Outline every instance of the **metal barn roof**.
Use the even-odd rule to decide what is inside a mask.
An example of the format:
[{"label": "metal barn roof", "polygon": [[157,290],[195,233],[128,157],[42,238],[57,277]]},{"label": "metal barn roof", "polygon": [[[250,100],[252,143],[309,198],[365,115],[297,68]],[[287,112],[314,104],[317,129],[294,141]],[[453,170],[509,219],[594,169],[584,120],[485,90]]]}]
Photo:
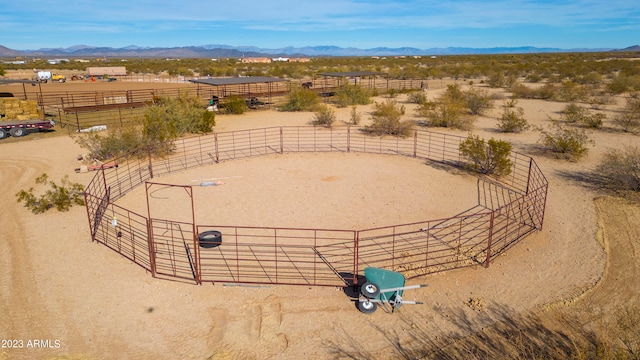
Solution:
[{"label": "metal barn roof", "polygon": [[261,76],[257,76],[253,77],[241,77],[219,78],[189,80],[194,83],[210,85],[216,86],[235,85],[250,84],[261,83],[265,83],[284,82],[289,80],[278,78],[269,77]]},{"label": "metal barn roof", "polygon": [[360,77],[365,76],[384,75],[388,75],[386,74],[381,72],[361,71],[354,71],[350,72],[333,72],[319,73],[319,75],[333,77]]}]

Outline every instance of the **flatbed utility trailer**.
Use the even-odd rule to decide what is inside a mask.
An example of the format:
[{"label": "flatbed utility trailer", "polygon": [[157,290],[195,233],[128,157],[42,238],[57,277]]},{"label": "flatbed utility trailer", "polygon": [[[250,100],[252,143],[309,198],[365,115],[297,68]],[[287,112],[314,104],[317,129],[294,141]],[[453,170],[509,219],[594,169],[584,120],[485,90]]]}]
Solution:
[{"label": "flatbed utility trailer", "polygon": [[52,129],[55,125],[55,121],[51,120],[13,120],[9,121],[0,121],[0,139],[4,139],[10,135],[14,137],[19,137],[23,136],[27,134],[29,130],[35,130],[39,131],[44,129],[45,130]]}]

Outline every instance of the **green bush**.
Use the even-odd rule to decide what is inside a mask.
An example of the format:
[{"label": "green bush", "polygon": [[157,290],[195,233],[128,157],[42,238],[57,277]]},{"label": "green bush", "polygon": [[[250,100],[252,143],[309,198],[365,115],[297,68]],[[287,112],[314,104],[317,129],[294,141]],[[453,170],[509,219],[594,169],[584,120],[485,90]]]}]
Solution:
[{"label": "green bush", "polygon": [[412,92],[408,94],[407,100],[409,103],[418,104],[422,104],[426,102],[427,101],[427,97],[425,93],[422,91],[418,91],[420,92]]},{"label": "green bush", "polygon": [[481,115],[484,111],[493,107],[492,99],[485,90],[479,89],[471,89],[473,90],[465,91],[463,94],[466,105],[472,115]]},{"label": "green bush", "polygon": [[587,147],[588,144],[593,144],[593,142],[582,129],[569,128],[556,124],[554,129],[551,131],[541,131],[541,137],[540,141],[545,149],[552,152],[556,157],[572,161],[576,161],[587,154],[589,149]]},{"label": "green bush", "polygon": [[68,175],[62,178],[60,185],[48,180],[48,175],[44,173],[35,179],[37,185],[49,185],[50,187],[43,195],[35,196],[33,187],[26,191],[22,190],[16,194],[17,202],[23,202],[26,207],[36,214],[43,213],[48,210],[55,207],[59,211],[68,211],[74,205],[84,206],[84,186],[78,183],[71,183],[68,179]]},{"label": "green bush", "polygon": [[319,95],[315,92],[311,90],[301,87],[297,87],[292,89],[289,95],[286,103],[280,107],[281,111],[293,112],[298,111],[314,111],[316,107],[320,101]]},{"label": "green bush", "polygon": [[[342,85],[337,89],[335,93],[334,100],[337,106],[342,107],[357,105],[366,105],[370,103],[371,94],[369,90],[361,86],[347,83],[347,84]],[[395,89],[393,93],[395,97]]]},{"label": "green bush", "polygon": [[76,141],[80,146],[89,150],[92,157],[101,160],[105,160],[136,152],[145,156],[140,150],[145,149],[151,149],[155,155],[161,156],[172,152],[174,148],[173,141],[177,138],[187,133],[209,133],[215,125],[215,115],[205,109],[201,100],[181,94],[178,98],[157,98],[154,103],[146,108],[141,122],[141,126],[133,124],[119,128],[111,129],[105,134],[89,133],[76,139]]},{"label": "green bush", "polygon": [[617,189],[637,191],[640,191],[640,147],[633,147],[629,146],[622,149],[614,149],[610,150],[606,153],[597,167],[596,172],[600,175],[605,178],[608,184]]},{"label": "green bush", "polygon": [[593,128],[600,128],[606,118],[606,115],[602,113],[591,113],[589,110],[574,103],[569,103],[564,109],[561,116],[563,121],[570,123],[577,123],[586,127]]},{"label": "green bush", "polygon": [[432,127],[447,127],[467,130],[471,128],[474,122],[474,118],[466,114],[464,104],[458,101],[454,101],[448,98],[441,98],[434,102],[427,102],[422,104],[417,108],[417,112],[420,117],[426,118],[425,125]]},{"label": "green bush", "polygon": [[562,120],[568,123],[576,123],[582,120],[586,113],[586,109],[572,102],[573,103],[567,104],[561,113]]},{"label": "green bush", "polygon": [[524,110],[520,107],[513,109],[505,107],[503,113],[498,121],[498,128],[504,132],[515,133],[523,131],[529,128],[530,126],[527,121],[524,117]]},{"label": "green bush", "polygon": [[465,158],[470,161],[470,168],[483,174],[492,174],[498,176],[503,176],[511,173],[512,162],[509,158],[512,147],[510,143],[505,141],[492,139],[486,141],[476,136],[470,134],[467,139],[460,143],[459,148],[461,155]]},{"label": "green bush", "polygon": [[221,104],[221,106],[227,113],[237,115],[243,114],[247,109],[247,105],[245,100],[243,96],[237,95],[233,95],[226,98]]},{"label": "green bush", "polygon": [[350,116],[350,120],[351,124],[356,125],[357,125],[360,123],[361,119],[361,114],[357,112],[357,108],[356,106],[352,106]]},{"label": "green bush", "polygon": [[313,125],[317,125],[327,127],[331,127],[336,119],[335,111],[328,106],[324,104],[318,105],[313,118],[312,123]]},{"label": "green bush", "polygon": [[94,133],[90,133],[80,136],[75,139],[80,146],[88,150],[92,158],[100,160],[105,160],[120,157],[145,147],[146,143],[140,127],[133,125],[126,125],[122,127],[108,130],[105,134]]},{"label": "green bush", "polygon": [[375,108],[371,115],[372,124],[366,127],[366,130],[377,135],[387,135],[407,136],[411,131],[411,123],[407,121],[402,121],[401,118],[405,113],[405,109],[403,105],[398,105],[397,101],[392,99],[388,99],[381,103],[376,103]]}]

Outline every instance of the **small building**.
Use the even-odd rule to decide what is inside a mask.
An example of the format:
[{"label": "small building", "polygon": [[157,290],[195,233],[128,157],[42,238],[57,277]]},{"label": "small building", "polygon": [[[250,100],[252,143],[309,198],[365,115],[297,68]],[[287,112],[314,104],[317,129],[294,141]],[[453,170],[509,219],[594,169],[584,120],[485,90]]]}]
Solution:
[{"label": "small building", "polygon": [[106,75],[111,76],[122,76],[127,75],[126,67],[122,66],[107,66],[105,67],[87,67],[86,72],[87,70],[87,75],[92,76],[102,76]]}]

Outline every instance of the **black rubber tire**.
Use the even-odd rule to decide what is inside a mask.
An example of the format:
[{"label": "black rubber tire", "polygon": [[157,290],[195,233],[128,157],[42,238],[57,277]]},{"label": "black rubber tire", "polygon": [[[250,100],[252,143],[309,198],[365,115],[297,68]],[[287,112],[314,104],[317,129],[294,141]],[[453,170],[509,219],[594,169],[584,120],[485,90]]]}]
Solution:
[{"label": "black rubber tire", "polygon": [[377,303],[373,302],[372,302],[367,299],[368,300],[359,300],[358,303],[358,308],[361,312],[366,314],[370,314],[376,311],[377,309]]},{"label": "black rubber tire", "polygon": [[11,136],[16,137],[20,137],[26,135],[26,129],[18,127],[13,127],[15,128],[11,128],[10,131]]},{"label": "black rubber tire", "polygon": [[7,133],[4,129],[0,129],[0,139],[3,139],[7,137]]},{"label": "black rubber tire", "polygon": [[365,282],[361,287],[360,291],[362,295],[366,297],[367,298],[372,299],[379,295],[380,291],[380,289],[376,284],[369,282]]},{"label": "black rubber tire", "polygon": [[222,241],[222,235],[220,231],[210,230],[211,231],[206,231],[199,234],[198,237],[200,247],[205,248],[213,248],[221,245]]}]

